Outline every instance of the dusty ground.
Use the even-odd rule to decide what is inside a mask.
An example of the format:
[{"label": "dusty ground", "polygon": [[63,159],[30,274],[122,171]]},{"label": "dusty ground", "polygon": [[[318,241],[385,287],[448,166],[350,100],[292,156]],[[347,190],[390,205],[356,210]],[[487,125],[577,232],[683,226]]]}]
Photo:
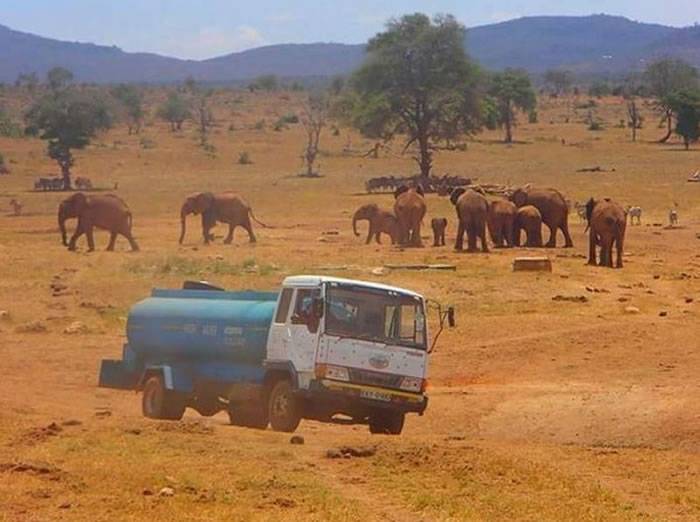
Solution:
[{"label": "dusty ground", "polygon": [[[411,160],[388,154],[374,161],[342,152],[346,145],[364,153],[371,145],[345,131],[323,136],[320,180],[296,179],[303,136],[296,125],[277,133],[269,128],[280,115],[296,110],[294,97],[239,93],[219,96],[213,157],[198,148],[191,130],[175,136],[158,123],[147,126],[139,138],[118,127],[79,155],[76,173],[105,188],[119,182],[119,194],[130,203],[142,252],[133,255],[121,239],[116,252],[69,253],[60,246],[54,211],[62,195],[29,193],[34,177],[55,171],[38,140],[0,140],[13,174],[0,180],[0,259],[0,309],[10,313],[0,324],[0,520],[279,520],[599,520],[697,520],[700,516],[700,412],[697,376],[700,342],[700,184],[685,183],[686,175],[700,167],[700,152],[650,143],[660,132],[650,112],[639,143],[630,144],[627,130],[615,127],[626,109],[619,100],[607,100],[595,111],[607,129],[590,133],[582,121],[588,110],[571,110],[572,100],[543,100],[539,123],[518,127],[512,148],[498,143],[499,134],[485,133],[464,152],[442,153],[436,159],[436,172],[473,176],[484,182],[535,183],[559,187],[572,201],[607,196],[644,208],[643,226],[628,228],[626,267],[620,271],[585,267],[586,241],[576,215],[571,217],[575,249],[495,251],[487,255],[455,254],[450,247],[404,250],[365,244],[350,231],[349,215],[356,206],[372,200],[391,206],[390,195],[360,195],[365,178],[414,172]],[[100,359],[119,357],[127,308],[155,286],[178,286],[184,278],[205,278],[232,288],[273,288],[285,275],[317,272],[382,281],[414,289],[458,308],[458,327],[445,333],[431,362],[431,404],[424,417],[411,417],[401,438],[371,437],[365,427],[330,426],[304,421],[298,431],[307,443],[290,446],[288,435],[230,427],[223,414],[208,420],[189,412],[181,424],[144,421],[138,395],[95,388]],[[194,218],[184,247],[177,244],[179,203],[189,191],[225,189],[240,191],[253,206],[258,217],[278,228],[258,230],[259,244],[248,245],[241,230],[234,246],[201,246]],[[370,271],[385,263],[424,262],[456,263],[456,273],[394,271],[378,277]],[[513,274],[512,257],[529,253],[550,255],[555,266],[552,274]],[[344,445],[377,447],[373,457],[326,459],[326,450]],[[449,217],[448,244],[454,238],[454,213],[446,199],[430,195],[428,217]],[[681,227],[670,230],[662,227],[672,205],[677,204]],[[26,216],[10,217],[7,203],[14,196],[24,201]],[[89,331],[69,336],[63,330],[77,320]],[[615,172],[577,174],[576,169],[598,165]],[[235,162],[240,152],[249,152],[255,164],[243,167]],[[587,302],[554,301],[555,296],[587,298]],[[107,236],[97,233],[98,249],[106,246]],[[265,118],[267,130],[254,130],[254,123]],[[163,487],[173,488],[174,496],[159,495]]]}]

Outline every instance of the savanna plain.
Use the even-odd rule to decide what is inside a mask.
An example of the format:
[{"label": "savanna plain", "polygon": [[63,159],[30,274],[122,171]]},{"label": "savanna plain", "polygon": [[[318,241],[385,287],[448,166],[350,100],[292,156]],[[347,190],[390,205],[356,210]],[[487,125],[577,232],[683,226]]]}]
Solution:
[{"label": "savanna plain", "polygon": [[[0,178],[0,308],[9,314],[0,320],[0,520],[388,520],[392,521],[503,520],[700,520],[700,230],[700,184],[685,181],[700,165],[700,150],[683,151],[680,143],[655,144],[662,133],[649,103],[644,105],[645,125],[636,144],[618,123],[627,116],[625,103],[616,97],[597,100],[595,112],[604,130],[588,131],[587,110],[574,109],[588,97],[541,98],[538,123],[521,122],[513,145],[503,145],[499,131],[480,134],[462,151],[443,151],[435,156],[435,174],[467,175],[478,182],[516,186],[528,183],[559,188],[572,202],[600,196],[643,207],[642,226],[628,226],[623,270],[586,266],[588,239],[575,211],[570,216],[574,249],[493,249],[487,254],[454,253],[455,215],[448,198],[429,194],[424,249],[369,244],[351,232],[351,212],[370,200],[391,209],[392,194],[364,194],[364,181],[377,176],[414,174],[415,165],[397,141],[374,158],[361,157],[373,144],[342,127],[321,136],[320,178],[299,178],[304,129],[293,123],[276,132],[271,126],[282,116],[299,110],[301,94],[223,91],[214,96],[217,125],[208,139],[213,148],[203,150],[191,125],[176,133],[153,117],[137,136],[117,126],[77,153],[76,175],[90,177],[95,187],[115,190],[130,206],[141,251],[131,253],[121,237],[114,252],[106,252],[107,233],[96,232],[97,251],[88,254],[84,236],[76,254],[62,247],[56,221],[56,206],[67,194],[31,191],[35,178],[56,171],[40,139],[0,139],[11,174]],[[297,431],[306,444],[290,445],[288,434],[231,427],[225,414],[206,419],[189,410],[182,422],[154,422],[141,417],[139,395],[96,388],[100,359],[120,357],[128,308],[156,287],[179,287],[184,279],[205,279],[231,289],[274,289],[287,274],[320,273],[404,286],[457,308],[457,326],[443,333],[430,362],[429,407],[423,417],[409,416],[401,437],[371,436],[365,426],[326,425],[304,420]],[[240,228],[232,245],[223,245],[224,226],[216,227],[217,242],[203,246],[198,221],[190,217],[185,243],[178,245],[180,204],[188,192],[235,190],[271,228],[256,227],[258,242],[251,245]],[[548,255],[553,272],[512,272],[513,258],[525,255]],[[365,458],[328,459],[326,451],[341,446],[373,446],[377,452]],[[428,227],[431,217],[448,217],[447,247],[433,248]],[[455,264],[456,271],[375,270],[385,264]],[[8,203],[14,197],[24,202],[23,216],[14,217]],[[669,209],[677,208],[679,226],[667,228]],[[85,326],[71,335],[64,330],[78,320]],[[247,152],[253,164],[238,164],[240,153]],[[576,172],[597,165],[604,172]]]}]

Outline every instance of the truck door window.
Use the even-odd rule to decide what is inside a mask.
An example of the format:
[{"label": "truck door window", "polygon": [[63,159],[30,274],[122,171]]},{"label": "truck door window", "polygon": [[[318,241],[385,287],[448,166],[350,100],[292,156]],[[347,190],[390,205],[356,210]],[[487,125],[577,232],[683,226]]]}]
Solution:
[{"label": "truck door window", "polygon": [[284,288],[280,296],[277,312],[275,318],[275,323],[280,324],[287,323],[286,322],[293,293],[293,289],[289,288]]},{"label": "truck door window", "polygon": [[298,289],[296,293],[296,299],[294,308],[294,312],[291,319],[292,324],[306,324],[309,328],[310,332],[315,333],[318,329],[318,318],[315,317],[313,311],[313,302],[314,298],[320,297],[320,291],[317,289]]}]

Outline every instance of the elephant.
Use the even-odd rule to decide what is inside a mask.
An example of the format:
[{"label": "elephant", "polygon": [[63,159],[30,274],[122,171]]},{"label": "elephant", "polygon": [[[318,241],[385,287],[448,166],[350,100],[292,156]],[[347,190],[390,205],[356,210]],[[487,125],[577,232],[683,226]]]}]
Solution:
[{"label": "elephant", "polygon": [[433,232],[434,240],[433,247],[445,246],[445,231],[447,227],[448,222],[447,218],[433,218],[431,221],[431,225]]},{"label": "elephant", "polygon": [[489,250],[486,239],[486,223],[488,218],[489,208],[489,201],[480,193],[471,189],[458,188],[453,190],[450,195],[450,200],[456,209],[458,224],[457,236],[455,246],[455,250],[459,251],[463,250],[463,238],[465,231],[468,238],[468,252],[476,252],[477,238],[480,238],[482,250],[486,254]]},{"label": "elephant", "polygon": [[407,246],[422,247],[422,241],[420,233],[422,222],[427,210],[423,191],[420,186],[414,187],[403,186],[396,189],[394,194],[395,198],[394,211],[400,226],[400,235],[399,244]]},{"label": "elephant", "polygon": [[600,246],[600,266],[613,267],[612,251],[615,244],[617,254],[615,268],[623,268],[623,252],[627,218],[623,207],[609,198],[600,201],[590,198],[586,205],[586,212],[588,225],[585,231],[589,231],[589,252],[588,265],[597,265],[596,258],[596,246]]},{"label": "elephant", "polygon": [[521,230],[525,230],[527,237],[525,247],[543,247],[541,228],[542,230],[542,217],[538,209],[532,205],[527,205],[518,209],[515,218],[513,238],[515,246],[521,246],[520,242]]},{"label": "elephant", "polygon": [[214,239],[211,229],[219,222],[229,224],[228,234],[224,241],[225,244],[230,244],[233,239],[234,229],[238,226],[242,227],[248,232],[250,244],[257,241],[251,225],[251,218],[263,227],[267,226],[256,219],[250,206],[239,196],[232,192],[226,192],[215,194],[208,192],[196,192],[186,198],[181,208],[181,233],[178,243],[182,244],[186,231],[186,219],[189,214],[202,214],[202,229],[205,245]]},{"label": "elephant", "polygon": [[513,234],[514,232],[514,225],[517,209],[514,203],[505,199],[498,198],[490,202],[487,223],[490,236],[495,247],[499,248],[504,246],[509,247],[514,246]]},{"label": "elephant", "polygon": [[516,189],[509,198],[518,207],[529,205],[535,206],[540,211],[543,223],[550,229],[550,238],[545,246],[549,248],[556,247],[556,241],[557,231],[561,230],[565,239],[565,248],[573,247],[573,243],[570,236],[568,228],[568,206],[564,197],[559,191],[549,188],[536,188],[526,185],[525,187]]},{"label": "elephant", "polygon": [[[129,241],[132,251],[138,251],[139,247],[132,235],[132,215],[126,203],[120,198],[114,194],[88,196],[80,191],[61,201],[58,211],[58,222],[62,238],[62,243],[72,251],[76,249],[76,242],[83,233],[87,236],[89,251],[94,251],[93,227],[95,227],[109,231],[111,235],[107,250],[111,252],[114,248],[117,235],[121,234]],[[68,243],[67,239],[65,221],[71,218],[78,218],[78,223],[75,232]]]},{"label": "elephant", "polygon": [[399,242],[400,229],[398,221],[395,215],[391,212],[380,208],[375,204],[367,204],[358,208],[354,213],[352,225],[355,236],[361,235],[357,231],[357,221],[362,220],[366,220],[370,223],[368,233],[365,244],[369,244],[373,237],[378,244],[381,244],[380,237],[381,233],[389,234],[391,240],[391,244],[395,244]]}]

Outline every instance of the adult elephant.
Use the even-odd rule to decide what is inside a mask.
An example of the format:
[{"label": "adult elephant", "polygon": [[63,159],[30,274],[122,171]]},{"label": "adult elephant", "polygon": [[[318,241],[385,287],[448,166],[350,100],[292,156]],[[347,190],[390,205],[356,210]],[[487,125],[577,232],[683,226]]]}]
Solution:
[{"label": "adult elephant", "polygon": [[256,243],[256,238],[252,228],[251,218],[261,225],[266,226],[255,218],[251,208],[241,197],[232,192],[226,192],[215,194],[208,192],[196,192],[186,198],[181,208],[181,233],[178,243],[182,244],[186,231],[186,217],[191,214],[201,214],[203,239],[207,245],[214,238],[210,231],[219,221],[229,225],[229,231],[224,243],[229,244],[233,241],[234,229],[239,226],[243,227],[248,233],[250,243]]},{"label": "adult elephant", "polygon": [[[88,196],[81,192],[77,192],[61,202],[58,209],[58,222],[63,244],[73,251],[75,250],[77,241],[81,235],[85,234],[88,242],[89,251],[95,250],[93,232],[94,227],[110,231],[110,239],[107,250],[111,252],[114,248],[117,235],[122,235],[129,241],[132,251],[138,251],[139,247],[132,235],[132,215],[126,203],[120,198],[114,194]],[[72,218],[78,218],[78,223],[76,229],[70,240],[67,241],[65,221]]]},{"label": "adult elephant", "polygon": [[522,207],[527,205],[531,205],[537,208],[541,214],[543,223],[550,229],[550,236],[548,241],[545,246],[551,248],[556,247],[557,230],[561,230],[565,239],[565,248],[573,247],[573,243],[570,236],[568,228],[568,206],[564,197],[559,191],[549,188],[537,188],[526,185],[525,187],[516,189],[512,194],[510,198],[517,207]]},{"label": "adult elephant", "polygon": [[466,231],[468,242],[468,252],[473,252],[477,251],[477,237],[481,242],[481,247],[483,252],[489,251],[486,239],[486,224],[488,219],[489,207],[489,202],[483,194],[471,189],[458,188],[452,191],[450,199],[456,209],[458,224],[458,228],[455,246],[455,250],[459,251],[463,250],[463,237]]},{"label": "adult elephant", "polygon": [[614,244],[616,248],[616,259],[615,268],[623,268],[623,258],[624,238],[626,230],[626,214],[622,206],[608,198],[598,202],[592,198],[586,203],[586,213],[588,224],[586,229],[589,233],[589,255],[588,264],[596,266],[596,247],[600,245],[600,266],[613,267],[612,253]]},{"label": "adult elephant", "polygon": [[499,198],[490,202],[487,222],[489,233],[494,244],[497,248],[513,246],[513,230],[517,209],[514,203],[503,198]]},{"label": "adult elephant", "polygon": [[396,189],[394,194],[395,198],[394,213],[399,222],[400,230],[400,234],[399,243],[408,246],[422,247],[421,230],[422,221],[427,211],[427,206],[425,202],[423,190],[420,186],[414,187],[403,186]]},{"label": "adult elephant", "polygon": [[391,212],[380,208],[375,204],[367,204],[358,208],[354,213],[352,223],[354,235],[359,236],[357,229],[357,221],[366,220],[370,223],[367,237],[365,243],[369,244],[373,237],[378,244],[381,244],[380,237],[382,233],[389,235],[391,239],[391,244],[396,244],[399,240],[399,224],[395,215]]},{"label": "adult elephant", "polygon": [[543,247],[541,228],[542,230],[542,216],[538,209],[534,206],[530,205],[526,205],[518,209],[516,214],[514,226],[514,242],[515,246],[520,246],[521,231],[525,230],[527,239],[525,245],[527,247]]}]

